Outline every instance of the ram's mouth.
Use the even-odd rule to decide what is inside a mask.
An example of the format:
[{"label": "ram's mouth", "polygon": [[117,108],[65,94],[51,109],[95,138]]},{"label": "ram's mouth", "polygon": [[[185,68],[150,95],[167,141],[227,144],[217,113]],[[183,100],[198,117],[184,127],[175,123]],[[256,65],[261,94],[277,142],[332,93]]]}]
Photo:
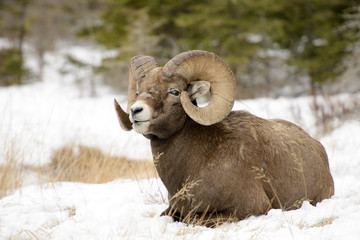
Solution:
[{"label": "ram's mouth", "polygon": [[150,121],[150,119],[132,118],[134,117],[130,116],[130,122],[134,124],[138,124],[145,123]]},{"label": "ram's mouth", "polygon": [[150,120],[135,120],[135,119],[131,122],[133,123],[132,126],[133,128],[137,133],[144,134],[148,133],[148,131],[150,124]]},{"label": "ram's mouth", "polygon": [[134,120],[134,122],[132,123],[137,124],[141,124],[142,123],[149,122],[149,120],[140,120],[142,121],[138,120]]},{"label": "ram's mouth", "polygon": [[136,116],[135,118],[131,116],[130,115],[130,120],[133,124],[137,124],[146,123],[150,121],[150,119],[140,117]]}]

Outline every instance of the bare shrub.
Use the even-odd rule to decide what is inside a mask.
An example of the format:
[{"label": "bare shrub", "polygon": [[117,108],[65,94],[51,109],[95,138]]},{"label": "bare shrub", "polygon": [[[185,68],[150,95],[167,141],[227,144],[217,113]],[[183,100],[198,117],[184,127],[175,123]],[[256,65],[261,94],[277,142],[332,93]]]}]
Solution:
[{"label": "bare shrub", "polygon": [[336,96],[325,93],[321,93],[320,95],[314,95],[312,104],[311,108],[316,119],[316,123],[318,135],[323,135],[333,131],[335,128],[339,127],[347,121],[355,119],[360,115],[360,94],[342,95]]}]

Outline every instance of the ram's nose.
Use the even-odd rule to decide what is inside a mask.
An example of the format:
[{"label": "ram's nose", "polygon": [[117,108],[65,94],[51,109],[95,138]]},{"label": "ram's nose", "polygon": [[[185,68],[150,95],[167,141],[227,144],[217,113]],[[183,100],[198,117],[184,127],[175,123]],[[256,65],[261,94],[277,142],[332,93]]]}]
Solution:
[{"label": "ram's nose", "polygon": [[152,115],[150,107],[144,102],[142,101],[136,101],[130,108],[130,115],[129,117],[131,122],[139,124],[139,123],[146,122],[150,120]]},{"label": "ram's nose", "polygon": [[141,106],[134,106],[130,108],[131,115],[134,116],[139,113],[143,111],[143,107]]}]

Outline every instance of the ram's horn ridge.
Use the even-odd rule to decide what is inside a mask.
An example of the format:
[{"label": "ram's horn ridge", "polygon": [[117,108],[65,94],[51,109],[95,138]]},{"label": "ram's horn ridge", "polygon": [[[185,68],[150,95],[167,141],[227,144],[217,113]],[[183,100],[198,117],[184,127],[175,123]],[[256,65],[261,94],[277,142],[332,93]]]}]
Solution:
[{"label": "ram's horn ridge", "polygon": [[186,113],[195,121],[203,125],[211,125],[224,119],[230,112],[233,106],[235,97],[235,79],[233,74],[229,67],[224,63],[222,59],[213,53],[199,50],[194,50],[179,54],[172,59],[164,66],[163,71],[164,76],[169,77],[173,76],[175,74],[179,74],[186,78],[189,83],[196,80],[208,81],[211,85],[211,99],[209,103],[206,107],[200,108],[192,104],[191,100],[186,92],[182,92],[181,97],[181,102]]},{"label": "ram's horn ridge", "polygon": [[137,82],[144,78],[146,74],[150,72],[153,69],[159,66],[157,62],[153,57],[149,56],[135,56],[130,60],[129,73],[128,97],[128,102],[127,113],[129,113],[129,110],[132,105],[135,101],[136,94],[137,90]]}]

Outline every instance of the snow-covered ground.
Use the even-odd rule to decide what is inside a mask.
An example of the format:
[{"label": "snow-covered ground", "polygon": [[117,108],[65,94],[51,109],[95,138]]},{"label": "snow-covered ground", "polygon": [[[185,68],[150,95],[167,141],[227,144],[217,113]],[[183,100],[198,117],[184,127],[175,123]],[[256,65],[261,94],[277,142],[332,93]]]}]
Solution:
[{"label": "snow-covered ground", "polygon": [[[95,98],[86,97],[85,90],[80,91],[75,78],[90,78],[91,71],[87,69],[72,69],[63,57],[68,54],[73,54],[76,58],[94,65],[98,64],[102,58],[101,53],[93,49],[78,48],[66,48],[60,53],[46,56],[48,64],[44,70],[44,82],[29,85],[0,88],[0,147],[14,143],[23,156],[25,164],[42,164],[48,162],[53,150],[70,143],[101,147],[105,152],[128,157],[134,159],[152,159],[150,148],[147,140],[133,132],[122,132],[119,127],[113,105],[114,97],[126,108],[127,97],[113,94],[107,88],[98,86],[99,97]],[[72,70],[74,74],[59,74],[65,69]],[[29,61],[32,68],[36,65],[33,61]],[[137,148],[136,145],[144,145],[148,147]],[[83,89],[87,85],[83,84]],[[0,156],[5,153],[0,152]]]},{"label": "snow-covered ground", "polygon": [[[320,203],[315,207],[306,202],[298,210],[283,212],[279,210],[272,210],[266,215],[248,218],[239,222],[224,224],[215,229],[196,226],[190,226],[172,221],[170,217],[159,217],[160,213],[167,207],[167,192],[159,179],[133,180],[118,180],[103,184],[90,184],[65,182],[38,185],[33,183],[0,200],[0,239],[235,239],[360,239],[360,118],[346,123],[320,139],[328,152],[331,169],[335,182],[335,196]],[[53,150],[70,143],[99,147],[105,152],[134,159],[152,159],[149,143],[144,137],[133,132],[125,132],[120,129],[113,108],[113,98],[117,97],[122,106],[126,107],[126,96],[119,96],[105,91],[97,98],[80,97],[70,80],[66,80],[56,72],[63,63],[62,54],[48,56],[47,60],[49,64],[46,68],[44,82],[20,87],[0,88],[0,164],[4,161],[5,150],[15,144],[15,148],[24,158],[24,163],[34,165],[48,163]],[[312,134],[316,133],[316,123],[310,107],[311,97],[299,98],[261,99],[237,101],[233,109],[244,109],[264,118],[282,118],[295,122]],[[82,56],[90,53],[82,49],[69,49]],[[93,54],[84,58],[90,59],[99,57]]]}]

